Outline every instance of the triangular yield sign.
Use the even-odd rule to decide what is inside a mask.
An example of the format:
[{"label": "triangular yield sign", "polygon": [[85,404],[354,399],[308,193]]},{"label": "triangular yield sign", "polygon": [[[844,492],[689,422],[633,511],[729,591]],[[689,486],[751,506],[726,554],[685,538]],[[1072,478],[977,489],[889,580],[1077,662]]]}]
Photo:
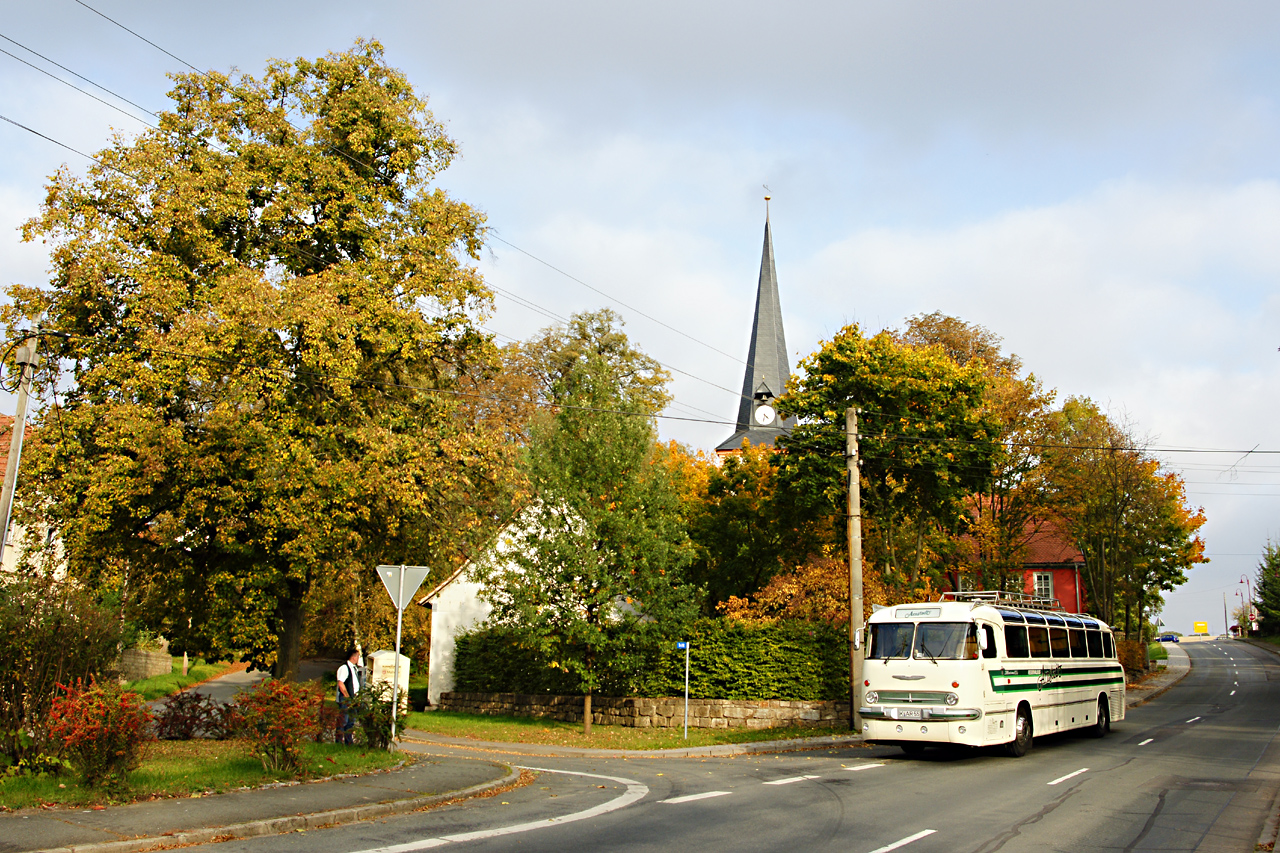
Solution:
[{"label": "triangular yield sign", "polygon": [[[400,611],[405,608],[419,588],[430,571],[429,567],[415,566],[403,566],[381,565],[376,568],[379,576],[382,580],[395,607]],[[403,583],[401,599],[397,602],[397,591],[400,586],[400,573],[403,569]]]}]

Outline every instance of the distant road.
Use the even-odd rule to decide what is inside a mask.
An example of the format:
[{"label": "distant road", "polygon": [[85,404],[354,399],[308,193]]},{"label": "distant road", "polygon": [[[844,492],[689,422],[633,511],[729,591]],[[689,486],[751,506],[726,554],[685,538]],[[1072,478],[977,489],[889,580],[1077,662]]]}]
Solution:
[{"label": "distant road", "polygon": [[[1184,646],[1194,665],[1190,675],[1166,694],[1136,709],[1105,740],[1063,735],[1039,740],[1023,760],[994,753],[932,750],[912,759],[885,747],[718,759],[616,759],[510,758],[513,763],[595,775],[542,774],[534,784],[503,795],[417,815],[311,833],[220,844],[218,850],[409,853],[415,849],[506,851],[624,850],[633,851],[840,851],[844,853],[934,853],[1016,851],[1252,851],[1268,809],[1280,788],[1280,658],[1238,641],[1207,641]],[[491,836],[492,830],[526,825],[540,828]],[[559,825],[549,818],[582,817]]]}]

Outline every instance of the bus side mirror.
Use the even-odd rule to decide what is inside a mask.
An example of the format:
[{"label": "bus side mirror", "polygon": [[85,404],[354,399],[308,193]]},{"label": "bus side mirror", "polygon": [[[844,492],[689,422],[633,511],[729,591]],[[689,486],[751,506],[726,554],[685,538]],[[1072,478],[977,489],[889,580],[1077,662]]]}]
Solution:
[{"label": "bus side mirror", "polygon": [[986,631],[980,628],[978,632],[978,643],[979,647],[982,651],[986,651],[988,648],[988,640]]}]

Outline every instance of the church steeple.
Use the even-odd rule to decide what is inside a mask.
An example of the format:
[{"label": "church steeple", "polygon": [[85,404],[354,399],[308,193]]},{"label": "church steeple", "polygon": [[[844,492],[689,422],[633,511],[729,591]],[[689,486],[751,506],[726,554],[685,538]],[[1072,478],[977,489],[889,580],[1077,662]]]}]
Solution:
[{"label": "church steeple", "polygon": [[769,217],[766,209],[764,242],[751,337],[735,432],[731,437],[716,448],[717,452],[732,452],[742,449],[744,440],[756,444],[772,445],[775,439],[794,425],[794,418],[782,420],[774,408],[773,399],[783,393],[790,371],[781,312]]}]

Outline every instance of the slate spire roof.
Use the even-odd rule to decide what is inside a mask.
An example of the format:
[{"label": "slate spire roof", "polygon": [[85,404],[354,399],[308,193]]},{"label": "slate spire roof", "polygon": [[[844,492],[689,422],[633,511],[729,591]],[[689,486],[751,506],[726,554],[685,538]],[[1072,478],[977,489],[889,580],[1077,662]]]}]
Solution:
[{"label": "slate spire roof", "polygon": [[790,369],[782,319],[770,224],[766,215],[762,257],[751,337],[735,433],[716,448],[717,452],[730,452],[742,449],[744,442],[772,445],[777,437],[790,430],[796,421],[793,417],[785,420],[777,417],[764,426],[756,418],[756,410],[763,404],[782,394],[790,375]]}]

